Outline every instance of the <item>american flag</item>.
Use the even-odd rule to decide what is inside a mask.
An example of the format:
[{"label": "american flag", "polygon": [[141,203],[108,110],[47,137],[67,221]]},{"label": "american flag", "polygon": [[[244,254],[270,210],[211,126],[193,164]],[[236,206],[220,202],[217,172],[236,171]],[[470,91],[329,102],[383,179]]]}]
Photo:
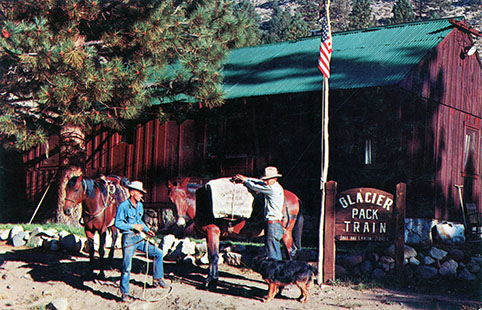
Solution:
[{"label": "american flag", "polygon": [[318,67],[321,72],[326,78],[330,78],[330,64],[331,54],[333,50],[332,47],[332,40],[331,33],[327,16],[325,15],[321,17],[322,28],[321,29],[321,40],[319,57],[318,62]]}]

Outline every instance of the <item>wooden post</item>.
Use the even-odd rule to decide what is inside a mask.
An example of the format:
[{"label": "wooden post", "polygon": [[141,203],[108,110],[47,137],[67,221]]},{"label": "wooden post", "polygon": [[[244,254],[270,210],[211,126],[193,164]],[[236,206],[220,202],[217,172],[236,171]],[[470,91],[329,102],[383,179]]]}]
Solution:
[{"label": "wooden post", "polygon": [[404,241],[405,233],[404,235],[405,225],[406,196],[406,183],[398,183],[396,189],[395,217],[395,234],[394,238],[395,248],[395,264],[396,272],[400,280],[403,275],[404,259],[404,249],[405,245]]},{"label": "wooden post", "polygon": [[332,282],[335,278],[335,254],[336,250],[335,245],[335,210],[337,190],[337,182],[333,181],[326,182],[326,203],[324,233],[324,240],[323,249],[324,253],[323,266],[323,283],[327,283],[331,280]]}]

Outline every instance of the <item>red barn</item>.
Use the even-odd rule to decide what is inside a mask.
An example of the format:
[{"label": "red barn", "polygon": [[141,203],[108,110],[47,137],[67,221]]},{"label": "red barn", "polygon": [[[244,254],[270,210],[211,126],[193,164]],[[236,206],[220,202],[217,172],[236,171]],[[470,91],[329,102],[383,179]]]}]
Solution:
[{"label": "red barn", "polygon": [[[334,34],[330,86],[330,161],[329,178],[337,181],[341,189],[372,186],[394,193],[396,183],[407,182],[407,216],[459,220],[461,213],[456,185],[463,185],[464,201],[475,203],[482,210],[481,158],[482,102],[482,65],[478,53],[468,53],[478,32],[465,25],[461,19],[441,19],[428,21],[371,28]],[[299,40],[233,50],[226,61],[224,86],[226,103],[223,107],[194,115],[180,124],[173,121],[163,124],[153,119],[123,133],[99,133],[88,142],[89,159],[87,175],[116,174],[145,181],[148,191],[146,203],[156,209],[167,204],[167,181],[188,176],[206,179],[239,173],[258,176],[266,164],[277,165],[284,177],[281,184],[299,194],[308,213],[317,214],[320,203],[319,181],[320,177],[321,105],[321,75],[316,66],[320,37],[312,37]],[[38,148],[25,155],[27,198],[37,203],[58,163],[55,156],[44,159],[45,150]],[[49,150],[55,150],[55,137]]]}]

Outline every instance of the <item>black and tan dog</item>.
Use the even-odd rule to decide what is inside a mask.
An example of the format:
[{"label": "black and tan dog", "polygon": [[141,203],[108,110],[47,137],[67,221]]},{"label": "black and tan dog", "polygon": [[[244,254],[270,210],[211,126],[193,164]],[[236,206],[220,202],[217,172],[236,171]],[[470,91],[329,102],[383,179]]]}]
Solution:
[{"label": "black and tan dog", "polygon": [[305,304],[309,295],[309,287],[317,270],[313,266],[301,261],[286,261],[288,260],[278,261],[273,259],[263,258],[258,258],[253,260],[253,268],[256,272],[260,273],[262,277],[269,285],[269,291],[265,298],[265,302],[272,300],[278,292],[279,289],[285,286],[293,284],[300,288],[301,294],[298,300]]}]

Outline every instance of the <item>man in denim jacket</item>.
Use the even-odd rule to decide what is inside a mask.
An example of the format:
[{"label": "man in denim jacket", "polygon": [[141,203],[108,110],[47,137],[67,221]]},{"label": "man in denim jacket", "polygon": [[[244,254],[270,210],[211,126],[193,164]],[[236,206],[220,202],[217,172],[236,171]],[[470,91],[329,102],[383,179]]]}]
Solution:
[{"label": "man in denim jacket", "polygon": [[122,243],[123,259],[121,269],[121,273],[120,288],[122,301],[127,301],[129,298],[129,287],[130,275],[132,264],[132,259],[136,250],[140,250],[144,252],[148,251],[149,257],[153,257],[153,287],[167,287],[163,279],[164,275],[163,264],[163,254],[161,250],[144,239],[140,232],[146,233],[150,238],[156,234],[142,221],[143,211],[143,196],[146,192],[143,187],[143,183],[139,181],[133,181],[128,185],[130,197],[119,205],[117,211],[115,221],[115,226],[122,234]]}]

